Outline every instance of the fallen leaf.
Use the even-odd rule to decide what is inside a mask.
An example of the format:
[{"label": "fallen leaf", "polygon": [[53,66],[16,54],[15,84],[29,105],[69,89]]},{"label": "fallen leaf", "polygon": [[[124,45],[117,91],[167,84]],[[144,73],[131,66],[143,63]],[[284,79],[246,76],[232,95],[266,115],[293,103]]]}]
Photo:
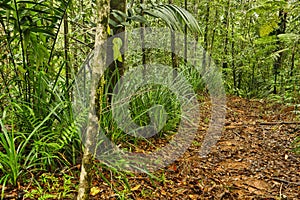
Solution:
[{"label": "fallen leaf", "polygon": [[163,190],[161,190],[161,194],[164,195],[168,194]]},{"label": "fallen leaf", "polygon": [[92,187],[90,193],[90,195],[95,196],[96,195],[101,191],[99,187]]},{"label": "fallen leaf", "polygon": [[135,191],[139,189],[141,185],[137,185],[131,189],[131,191]]}]

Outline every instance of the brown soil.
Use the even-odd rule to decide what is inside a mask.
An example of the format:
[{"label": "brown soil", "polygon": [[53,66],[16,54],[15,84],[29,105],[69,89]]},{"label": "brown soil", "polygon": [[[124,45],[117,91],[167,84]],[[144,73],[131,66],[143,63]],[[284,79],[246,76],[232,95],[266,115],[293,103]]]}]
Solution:
[{"label": "brown soil", "polygon": [[[152,183],[146,175],[137,175],[128,179],[131,186],[131,191],[127,198],[132,199],[249,199],[300,199],[300,156],[291,151],[291,144],[297,135],[299,137],[300,129],[299,124],[289,123],[285,124],[281,122],[295,122],[296,118],[293,114],[292,109],[280,105],[272,104],[261,101],[247,100],[235,97],[229,97],[227,101],[227,113],[226,124],[221,138],[217,144],[206,158],[201,158],[198,153],[204,135],[207,128],[207,123],[203,123],[196,140],[186,153],[177,161],[159,172],[155,173],[158,177],[164,175],[165,181]],[[94,186],[99,189],[99,193],[93,199],[116,199],[116,194],[109,187],[104,185],[102,180],[96,180]],[[210,107],[208,102],[201,113],[204,118],[209,116]],[[277,123],[263,125],[259,122],[275,122]]]}]

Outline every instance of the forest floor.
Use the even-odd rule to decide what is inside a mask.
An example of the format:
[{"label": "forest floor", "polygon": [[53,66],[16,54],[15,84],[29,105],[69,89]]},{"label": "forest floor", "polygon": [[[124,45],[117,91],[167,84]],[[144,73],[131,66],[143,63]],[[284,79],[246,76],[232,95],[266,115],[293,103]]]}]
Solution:
[{"label": "forest floor", "polygon": [[[206,158],[199,157],[199,150],[208,125],[206,119],[201,122],[201,130],[199,130],[196,139],[186,153],[174,163],[165,168],[154,173],[157,176],[162,177],[162,181],[153,180],[144,174],[140,174],[133,176],[128,175],[127,179],[131,189],[127,190],[125,199],[192,199],[270,199],[300,199],[300,154],[295,154],[292,150],[292,143],[297,136],[300,136],[300,124],[294,123],[285,123],[299,121],[293,113],[293,108],[284,106],[279,104],[269,103],[263,101],[249,100],[236,97],[228,97],[227,102],[227,113],[226,122],[222,136],[217,144]],[[103,179],[104,176],[113,184],[118,191],[125,191],[126,186],[118,183],[121,180],[111,175],[111,171],[103,170],[103,177],[96,173],[93,182],[93,190],[92,199],[118,199],[116,193]],[[201,114],[204,120],[210,114],[210,106],[209,101],[203,103]],[[74,185],[79,184],[73,178]],[[162,141],[155,140],[159,143]]]},{"label": "forest floor", "polygon": [[[292,143],[296,136],[300,136],[300,124],[296,124],[292,123],[284,124],[284,122],[295,122],[296,117],[293,113],[293,108],[284,106],[279,104],[274,104],[253,100],[247,100],[236,97],[228,97],[227,102],[227,113],[226,122],[222,137],[217,144],[206,158],[199,157],[199,150],[205,133],[208,126],[207,123],[203,123],[195,141],[184,155],[174,163],[157,173],[158,174],[164,173],[164,182],[152,183],[147,176],[143,175],[136,176],[129,179],[129,183],[131,186],[131,193],[128,197],[135,199],[250,199],[300,199],[300,155],[292,152]],[[115,199],[115,194],[109,187],[102,184],[102,180],[94,181],[94,186],[99,189],[99,194],[95,196],[95,199]],[[202,113],[203,119],[210,115],[210,107],[208,102],[207,105],[202,107]],[[275,122],[277,123],[264,124],[260,122]]]}]

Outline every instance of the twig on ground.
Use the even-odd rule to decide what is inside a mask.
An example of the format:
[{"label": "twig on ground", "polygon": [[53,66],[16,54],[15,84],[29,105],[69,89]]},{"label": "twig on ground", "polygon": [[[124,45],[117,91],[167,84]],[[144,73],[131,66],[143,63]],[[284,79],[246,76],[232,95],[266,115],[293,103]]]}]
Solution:
[{"label": "twig on ground", "polygon": [[279,121],[277,122],[255,122],[258,123],[260,125],[273,125],[288,124],[296,124],[294,125],[300,124],[300,122],[290,121]]},{"label": "twig on ground", "polygon": [[276,177],[272,177],[272,179],[276,181],[281,182],[288,184],[292,184],[295,185],[300,186],[300,182],[292,182],[282,179]]}]

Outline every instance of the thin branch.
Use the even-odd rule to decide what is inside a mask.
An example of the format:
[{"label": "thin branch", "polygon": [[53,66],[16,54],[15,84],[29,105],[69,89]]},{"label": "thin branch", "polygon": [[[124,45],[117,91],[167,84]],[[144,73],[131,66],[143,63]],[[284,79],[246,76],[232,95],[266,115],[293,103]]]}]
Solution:
[{"label": "thin branch", "polygon": [[282,179],[276,177],[272,177],[273,180],[284,183],[289,184],[300,186],[300,182],[293,182]]},{"label": "thin branch", "polygon": [[273,125],[288,124],[296,124],[296,125],[300,124],[300,122],[294,121],[279,121],[277,122],[256,122],[256,124],[263,125]]}]

